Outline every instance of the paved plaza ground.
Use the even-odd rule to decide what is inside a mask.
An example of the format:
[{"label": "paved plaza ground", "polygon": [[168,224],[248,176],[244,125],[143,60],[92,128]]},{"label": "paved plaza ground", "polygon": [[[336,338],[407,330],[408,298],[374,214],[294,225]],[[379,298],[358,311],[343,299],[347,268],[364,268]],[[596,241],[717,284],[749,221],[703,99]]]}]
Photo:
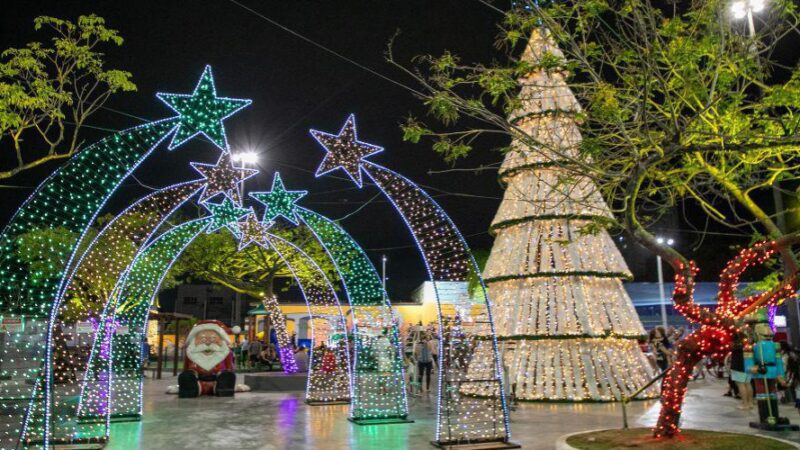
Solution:
[{"label": "paved plaza ground", "polygon": [[[164,394],[165,387],[176,382],[174,377],[161,380],[147,380],[145,384],[144,416],[142,422],[113,424],[109,449],[119,450],[246,449],[360,449],[369,450],[428,449],[434,428],[435,396],[410,399],[411,416],[416,421],[411,424],[363,426],[354,425],[346,420],[348,409],[346,405],[311,407],[303,403],[303,392],[271,393],[242,393],[233,398],[178,399],[177,396]],[[623,426],[620,404],[566,404],[524,403],[511,414],[513,439],[527,449],[553,449],[558,436],[576,431]],[[747,425],[756,415],[735,409],[738,402],[722,395],[726,387],[723,381],[707,381],[691,382],[683,422],[683,427],[749,433],[757,433]],[[658,401],[639,401],[629,405],[630,426],[651,426],[655,423],[659,406]],[[760,432],[800,443],[800,431],[773,434]],[[794,409],[784,408],[783,413],[795,423],[800,423],[800,416]]]}]

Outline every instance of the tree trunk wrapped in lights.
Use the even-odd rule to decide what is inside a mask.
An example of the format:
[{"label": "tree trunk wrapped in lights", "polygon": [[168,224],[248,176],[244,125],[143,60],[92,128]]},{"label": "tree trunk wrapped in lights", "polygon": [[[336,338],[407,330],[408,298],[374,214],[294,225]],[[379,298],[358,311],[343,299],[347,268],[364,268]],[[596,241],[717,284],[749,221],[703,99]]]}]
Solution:
[{"label": "tree trunk wrapped in lights", "polygon": [[[582,109],[565,82],[563,73],[536,69],[520,79],[519,107],[510,115],[514,124],[535,142],[514,141],[499,171],[500,180],[506,185],[506,193],[492,224],[495,242],[483,274],[495,306],[496,332],[504,347],[504,364],[509,373],[510,388],[523,400],[614,401],[641,388],[654,373],[635,340],[645,333],[630,299],[622,285],[622,279],[632,276],[607,231],[593,226],[612,215],[591,179],[573,174],[564,162],[568,158],[577,158],[581,135],[575,118]],[[522,57],[534,67],[544,67],[547,58],[563,56],[544,30],[535,30]],[[645,398],[658,395],[655,387],[641,393]]]}]

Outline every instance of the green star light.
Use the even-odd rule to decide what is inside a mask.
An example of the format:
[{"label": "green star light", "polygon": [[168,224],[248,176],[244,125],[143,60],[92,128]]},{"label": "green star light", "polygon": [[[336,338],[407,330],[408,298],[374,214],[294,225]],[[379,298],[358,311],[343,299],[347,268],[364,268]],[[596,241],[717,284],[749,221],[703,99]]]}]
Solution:
[{"label": "green star light", "polygon": [[179,125],[168,147],[170,151],[198,134],[202,134],[224,151],[228,146],[223,121],[241,109],[249,105],[252,100],[217,97],[211,67],[207,65],[204,70],[192,94],[157,93],[157,97],[166,104],[178,114]]},{"label": "green star light", "polygon": [[306,195],[308,191],[287,191],[284,186],[279,173],[277,171],[274,178],[271,191],[267,192],[253,192],[249,195],[259,202],[264,204],[266,207],[262,222],[267,223],[271,222],[278,216],[282,216],[296,226],[298,222],[295,210],[297,206],[296,203],[299,199]]},{"label": "green star light", "polygon": [[246,215],[252,212],[252,208],[243,208],[239,207],[226,195],[221,204],[216,204],[208,202],[203,204],[211,213],[211,220],[208,228],[205,232],[210,233],[227,226],[233,234],[237,237],[239,236],[238,227],[234,226],[230,228],[229,224],[234,224]]}]

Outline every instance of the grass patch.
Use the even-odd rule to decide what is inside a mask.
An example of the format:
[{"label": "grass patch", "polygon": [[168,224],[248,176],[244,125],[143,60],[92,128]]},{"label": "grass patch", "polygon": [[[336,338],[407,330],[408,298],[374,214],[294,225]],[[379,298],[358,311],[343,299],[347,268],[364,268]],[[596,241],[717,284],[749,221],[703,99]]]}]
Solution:
[{"label": "grass patch", "polygon": [[797,448],[788,444],[752,435],[701,430],[683,430],[682,434],[671,439],[663,438],[653,438],[651,429],[646,428],[637,428],[626,430],[606,430],[581,434],[569,437],[566,443],[580,450],[644,449],[653,450],[674,450],[691,448],[693,450],[789,450]]}]

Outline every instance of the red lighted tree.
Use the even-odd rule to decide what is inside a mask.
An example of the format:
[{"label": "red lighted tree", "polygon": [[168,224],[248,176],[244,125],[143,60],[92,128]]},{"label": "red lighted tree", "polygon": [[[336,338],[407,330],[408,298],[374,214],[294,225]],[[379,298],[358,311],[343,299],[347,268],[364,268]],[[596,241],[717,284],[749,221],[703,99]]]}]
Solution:
[{"label": "red lighted tree", "polygon": [[763,264],[778,252],[791,252],[791,246],[800,240],[800,236],[792,234],[778,240],[762,242],[741,251],[738,256],[730,261],[720,275],[717,309],[713,312],[694,303],[693,296],[697,268],[692,261],[687,265],[677,261],[673,262],[677,268],[673,296],[674,307],[690,321],[701,325],[700,329],[693,332],[678,344],[675,362],[667,371],[662,387],[662,406],[654,432],[655,436],[671,436],[679,432],[679,421],[688,381],[694,367],[705,356],[720,357],[729,353],[732,340],[740,334],[741,319],[755,309],[776,304],[781,301],[795,296],[799,283],[797,269],[793,261],[789,270],[791,274],[770,291],[753,295],[741,300],[736,298],[735,293],[741,275],[750,267]]}]

